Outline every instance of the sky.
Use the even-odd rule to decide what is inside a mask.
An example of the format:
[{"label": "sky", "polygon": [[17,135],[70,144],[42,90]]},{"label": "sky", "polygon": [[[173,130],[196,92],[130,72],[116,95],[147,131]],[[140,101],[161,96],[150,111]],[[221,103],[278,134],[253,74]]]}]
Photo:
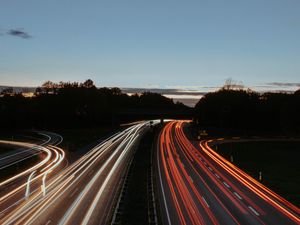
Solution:
[{"label": "sky", "polygon": [[230,78],[247,86],[259,88],[272,87],[283,89],[287,88],[294,89],[300,88],[300,0],[149,0],[10,0],[1,0],[0,5],[0,85],[29,86],[37,86],[48,80],[55,81],[83,81],[90,78],[99,86],[109,86],[151,88],[172,88],[202,90],[222,86],[226,79]]}]

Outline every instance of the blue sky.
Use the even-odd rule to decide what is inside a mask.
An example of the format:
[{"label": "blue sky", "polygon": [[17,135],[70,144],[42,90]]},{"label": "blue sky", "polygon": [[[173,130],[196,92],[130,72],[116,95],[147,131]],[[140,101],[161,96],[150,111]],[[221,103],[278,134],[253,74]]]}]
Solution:
[{"label": "blue sky", "polygon": [[[59,81],[83,81],[88,78],[93,79],[98,86],[145,87],[169,88],[174,87],[212,87],[221,86],[228,77],[241,82],[248,86],[262,86],[269,83],[300,83],[300,0],[199,0],[195,1],[157,0],[79,0],[50,0],[1,0],[0,8],[0,84],[26,86],[36,86],[46,80]],[[12,30],[20,30],[32,38],[24,38],[8,33]]]}]

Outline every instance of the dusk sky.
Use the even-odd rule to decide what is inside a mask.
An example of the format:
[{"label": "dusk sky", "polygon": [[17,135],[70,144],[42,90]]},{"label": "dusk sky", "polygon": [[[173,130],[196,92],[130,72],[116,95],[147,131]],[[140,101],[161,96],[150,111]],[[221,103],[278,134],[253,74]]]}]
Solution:
[{"label": "dusk sky", "polygon": [[147,0],[109,0],[105,1],[79,0],[53,0],[49,1],[33,0],[2,0],[0,4],[0,85],[37,86],[47,80],[58,81],[83,81],[88,78],[94,80],[97,86],[144,87],[154,88],[181,88],[200,89],[204,87],[219,87],[229,77],[251,87],[275,84],[279,88],[300,88],[300,0],[206,0],[187,1]]}]

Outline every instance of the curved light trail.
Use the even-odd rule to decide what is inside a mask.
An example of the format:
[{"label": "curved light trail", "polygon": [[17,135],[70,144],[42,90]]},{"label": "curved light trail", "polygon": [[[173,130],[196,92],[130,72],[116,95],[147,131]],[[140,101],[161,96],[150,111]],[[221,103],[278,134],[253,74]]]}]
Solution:
[{"label": "curved light trail", "polygon": [[[6,159],[13,157],[17,157],[19,159],[14,162],[17,163],[25,163],[26,159],[27,159],[35,155],[41,155],[40,160],[41,160],[31,167],[22,171],[15,175],[1,182],[0,185],[1,194],[0,199],[0,219],[11,212],[13,212],[20,204],[24,204],[33,194],[33,193],[40,192],[43,179],[46,180],[48,174],[55,170],[59,166],[60,166],[65,159],[65,152],[60,148],[54,145],[61,143],[62,137],[53,133],[49,135],[46,133],[40,133],[40,135],[46,136],[47,140],[39,145],[30,143],[11,141],[0,141],[1,144],[11,145],[20,147],[25,150],[23,150],[20,152],[15,153],[13,150],[11,155],[3,157]],[[22,151],[26,152],[26,154],[22,154]],[[44,184],[44,188],[46,191],[46,187]]]},{"label": "curved light trail", "polygon": [[185,128],[189,121],[172,121],[165,126],[161,132],[158,143],[157,160],[159,179],[159,195],[161,200],[162,210],[162,219],[164,224],[191,224],[195,225],[202,224],[300,224],[299,209],[254,179],[219,155],[208,145],[212,140],[203,141],[199,144],[195,141],[188,140],[188,132]]},{"label": "curved light trail", "polygon": [[[68,167],[52,175],[52,171],[61,164],[65,154],[59,148],[52,146],[47,147],[52,153],[51,161],[42,169],[40,169],[40,174],[33,177],[30,181],[40,180],[39,184],[41,188],[37,191],[33,192],[25,201],[19,203],[18,207],[16,207],[0,219],[0,223],[4,225],[13,224],[106,224],[110,219],[113,205],[121,185],[120,185],[126,170],[135,152],[136,144],[145,131],[151,128],[149,121],[144,121],[133,125],[121,132],[116,133],[96,146]],[[154,121],[153,126],[160,121]]]}]

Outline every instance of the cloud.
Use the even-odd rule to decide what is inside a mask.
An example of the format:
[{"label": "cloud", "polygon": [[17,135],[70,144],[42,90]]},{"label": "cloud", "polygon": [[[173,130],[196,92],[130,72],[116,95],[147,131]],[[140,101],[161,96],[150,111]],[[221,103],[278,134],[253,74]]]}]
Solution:
[{"label": "cloud", "polygon": [[123,92],[131,94],[138,93],[149,92],[158,93],[164,95],[177,95],[194,96],[201,96],[206,94],[208,92],[206,91],[188,91],[188,92],[184,90],[174,89],[152,88],[151,89],[147,88],[121,88]]},{"label": "cloud", "polygon": [[270,82],[272,83],[267,83],[267,85],[275,86],[280,87],[300,87],[300,83],[295,83],[281,82]]},{"label": "cloud", "polygon": [[208,86],[192,85],[169,85],[165,86],[165,88],[170,89],[175,89],[185,91],[200,91],[208,89],[213,90],[215,90],[221,88],[220,86]]},{"label": "cloud", "polygon": [[7,31],[7,34],[13,36],[19,37],[24,39],[28,39],[32,37],[31,35],[30,35],[26,32],[20,29],[11,29]]}]

